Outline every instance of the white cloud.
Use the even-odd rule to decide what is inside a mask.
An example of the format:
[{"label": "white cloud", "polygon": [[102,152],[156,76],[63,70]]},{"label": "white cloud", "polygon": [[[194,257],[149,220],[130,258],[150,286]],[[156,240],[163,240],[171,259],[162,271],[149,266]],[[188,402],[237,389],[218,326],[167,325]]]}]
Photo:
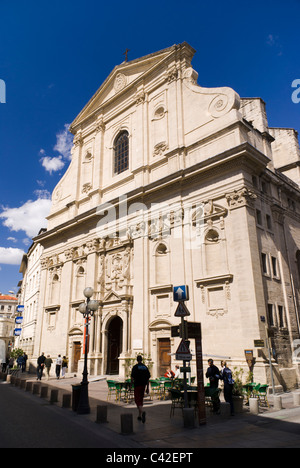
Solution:
[{"label": "white cloud", "polygon": [[15,248],[6,248],[0,247],[0,264],[20,265],[24,253],[21,249]]},{"label": "white cloud", "polygon": [[56,136],[57,140],[54,149],[56,151],[66,159],[71,161],[71,151],[73,144],[73,136],[69,131],[69,124],[65,124],[64,126],[64,130],[60,131]]},{"label": "white cloud", "polygon": [[8,237],[7,240],[13,242],[13,243],[17,243],[18,241],[16,238],[12,237]]},{"label": "white cloud", "polygon": [[29,238],[36,236],[41,228],[47,227],[47,221],[45,218],[49,214],[51,206],[51,200],[46,198],[40,198],[34,201],[29,200],[23,205],[18,208],[4,208],[4,212],[0,213],[0,218],[4,219],[3,225],[10,229],[12,231],[24,231]]},{"label": "white cloud", "polygon": [[71,159],[71,151],[73,144],[73,136],[68,130],[70,124],[65,124],[64,129],[56,134],[56,143],[53,149],[55,152],[59,153],[59,156],[50,157],[46,155],[46,152],[42,147],[39,152],[43,157],[40,160],[40,161],[47,172],[51,174],[60,170],[65,166],[65,162],[69,162]]},{"label": "white cloud", "polygon": [[51,158],[51,157],[46,156],[42,158],[41,159],[42,165],[46,170],[48,172],[51,174],[54,172],[61,170],[65,165],[65,164],[62,159],[62,156],[56,157]]}]

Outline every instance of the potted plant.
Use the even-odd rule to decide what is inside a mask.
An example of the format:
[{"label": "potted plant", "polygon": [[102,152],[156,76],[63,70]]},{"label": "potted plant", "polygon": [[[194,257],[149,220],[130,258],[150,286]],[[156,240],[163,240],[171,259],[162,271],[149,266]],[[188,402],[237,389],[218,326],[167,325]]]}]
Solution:
[{"label": "potted plant", "polygon": [[234,368],[233,377],[234,381],[233,392],[233,397],[234,409],[235,413],[239,413],[243,412],[243,405],[244,401],[243,390],[243,386],[242,377],[244,372],[243,369],[239,369],[236,367]]}]

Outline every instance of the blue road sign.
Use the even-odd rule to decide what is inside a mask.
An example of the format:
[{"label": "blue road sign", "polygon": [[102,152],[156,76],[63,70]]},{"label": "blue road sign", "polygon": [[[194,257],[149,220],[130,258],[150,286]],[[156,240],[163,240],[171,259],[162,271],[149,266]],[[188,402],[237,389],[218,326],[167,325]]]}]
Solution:
[{"label": "blue road sign", "polygon": [[175,302],[188,301],[189,299],[189,290],[187,285],[180,285],[182,286],[177,286],[173,287],[173,299]]}]

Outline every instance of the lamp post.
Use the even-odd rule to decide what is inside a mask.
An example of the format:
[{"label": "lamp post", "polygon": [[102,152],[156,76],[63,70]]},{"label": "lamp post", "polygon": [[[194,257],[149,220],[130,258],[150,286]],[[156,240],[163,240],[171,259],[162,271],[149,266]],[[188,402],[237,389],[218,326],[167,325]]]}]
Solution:
[{"label": "lamp post", "polygon": [[87,368],[88,346],[88,330],[90,317],[93,317],[94,313],[99,307],[99,303],[95,300],[91,300],[92,295],[93,297],[94,292],[93,288],[89,287],[84,290],[84,295],[87,300],[79,306],[79,311],[85,319],[85,345],[84,362],[83,379],[81,383],[80,397],[78,406],[77,411],[78,414],[89,414],[90,412],[89,400],[88,389],[88,372]]}]

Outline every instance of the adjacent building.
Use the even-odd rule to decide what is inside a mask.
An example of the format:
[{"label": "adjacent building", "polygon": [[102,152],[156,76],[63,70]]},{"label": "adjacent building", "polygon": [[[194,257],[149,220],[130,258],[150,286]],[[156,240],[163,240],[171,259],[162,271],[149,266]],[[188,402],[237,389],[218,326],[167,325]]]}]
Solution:
[{"label": "adjacent building", "polygon": [[[264,101],[258,98],[242,98],[231,88],[203,88],[198,83],[198,74],[191,65],[195,50],[185,42],[135,60],[117,65],[69,128],[74,138],[71,164],[54,191],[47,229],[34,240],[42,249],[38,316],[34,353],[65,354],[69,359],[69,371],[77,372],[82,362],[83,319],[78,309],[86,286],[92,286],[101,304],[90,325],[89,374],[124,374],[126,359],[140,353],[150,356],[153,362],[152,375],[161,375],[170,362],[174,368],[179,338],[172,336],[171,327],[181,321],[174,316],[177,304],[173,300],[173,285],[189,285],[188,320],[202,323],[204,355],[227,359],[230,366],[247,367],[245,351],[253,350],[254,380],[270,383],[270,367],[266,339],[270,342],[276,387],[291,388],[298,384],[297,344],[299,340],[300,244],[300,154],[297,134],[293,129],[269,128]],[[254,342],[263,341],[263,347],[256,348]],[[36,317],[34,304],[31,319]]]},{"label": "adjacent building", "polygon": [[[38,320],[42,317],[42,306],[40,302],[41,274],[41,257],[43,253],[43,247],[38,243],[33,242],[29,248],[27,253],[23,255],[23,256],[20,268],[23,278],[21,282],[18,296],[19,304],[24,309],[17,315],[22,316],[19,335],[16,338],[16,346],[22,349],[28,355],[29,370],[31,366],[36,367],[36,363],[38,356],[36,353],[39,348],[39,342],[40,338],[36,333]],[[45,229],[41,229],[39,234],[45,232]]]},{"label": "adjacent building", "polygon": [[14,340],[15,318],[16,313],[16,309],[18,302],[17,298],[13,296],[0,294],[0,364],[5,363],[11,349],[13,345]]}]

